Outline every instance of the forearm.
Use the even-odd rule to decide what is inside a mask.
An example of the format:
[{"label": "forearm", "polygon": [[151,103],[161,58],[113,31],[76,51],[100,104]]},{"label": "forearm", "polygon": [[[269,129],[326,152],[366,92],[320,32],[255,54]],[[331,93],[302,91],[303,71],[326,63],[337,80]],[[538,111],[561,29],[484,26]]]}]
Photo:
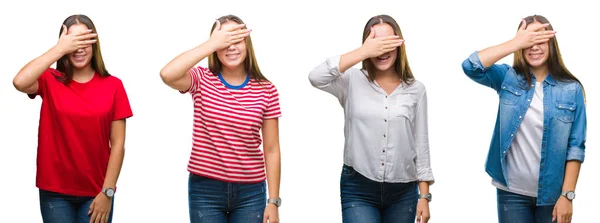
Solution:
[{"label": "forearm", "polygon": [[362,48],[357,48],[357,49],[342,55],[340,59],[339,69],[341,73],[343,73],[348,69],[362,61],[366,59],[368,59],[365,55]]},{"label": "forearm", "polygon": [[495,46],[489,47],[485,49],[478,52],[478,55],[481,62],[484,67],[489,67],[501,59],[513,53],[518,50],[519,50],[518,46],[515,41],[511,40],[504,43]]},{"label": "forearm", "polygon": [[122,166],[122,165],[124,158],[124,149],[123,144],[119,144],[121,145],[112,145],[109,161],[107,171],[104,182],[103,187],[104,188],[115,188]]},{"label": "forearm", "polygon": [[184,78],[188,70],[211,54],[216,50],[214,46],[215,45],[208,41],[200,45],[179,55],[171,61],[161,70],[160,74],[163,81],[168,84]]},{"label": "forearm", "polygon": [[418,182],[419,192],[421,194],[428,194],[429,192],[429,182],[425,181],[420,181]]},{"label": "forearm", "polygon": [[59,48],[54,47],[49,50],[40,56],[31,61],[22,68],[13,80],[13,83],[16,88],[21,91],[30,87],[35,84],[40,75],[54,63],[61,58],[65,54],[58,49]]},{"label": "forearm", "polygon": [[266,172],[267,176],[268,192],[268,197],[274,199],[279,197],[280,182],[281,162],[280,152],[278,147],[278,145],[276,149],[269,149],[273,151],[265,152]]},{"label": "forearm", "polygon": [[565,175],[563,183],[563,187],[562,190],[565,191],[574,191],[575,189],[579,174],[581,165],[580,161],[573,160],[571,161],[567,161],[565,171]]}]

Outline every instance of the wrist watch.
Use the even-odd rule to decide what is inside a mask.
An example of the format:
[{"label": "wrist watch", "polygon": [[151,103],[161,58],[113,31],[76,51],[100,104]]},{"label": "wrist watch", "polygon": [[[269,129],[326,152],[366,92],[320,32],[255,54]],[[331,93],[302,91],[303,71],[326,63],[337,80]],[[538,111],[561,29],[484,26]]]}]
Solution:
[{"label": "wrist watch", "polygon": [[274,204],[278,207],[282,206],[281,205],[281,198],[276,198],[274,199],[269,199],[267,200],[267,204],[272,203],[270,204]]},{"label": "wrist watch", "polygon": [[114,196],[115,190],[112,188],[104,188],[102,189],[102,193],[104,193],[107,197],[112,198]]},{"label": "wrist watch", "polygon": [[431,193],[427,193],[429,194],[419,194],[419,199],[427,199],[429,203],[430,201],[431,203],[432,197]]},{"label": "wrist watch", "polygon": [[571,200],[575,199],[575,192],[573,191],[564,191],[561,193],[561,197],[562,196],[566,197],[569,201],[573,201]]}]

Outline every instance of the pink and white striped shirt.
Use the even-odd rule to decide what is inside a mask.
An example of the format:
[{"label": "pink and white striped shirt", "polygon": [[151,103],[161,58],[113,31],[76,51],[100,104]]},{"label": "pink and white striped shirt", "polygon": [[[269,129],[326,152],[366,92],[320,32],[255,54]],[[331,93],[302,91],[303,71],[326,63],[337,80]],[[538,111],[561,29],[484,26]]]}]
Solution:
[{"label": "pink and white striped shirt", "polygon": [[254,79],[248,79],[245,83],[237,87],[229,85],[217,75],[213,74],[208,68],[200,67],[194,67],[188,71],[192,81],[190,89],[184,93],[189,92],[192,96],[194,103],[193,147],[188,165],[188,171],[194,174],[226,182],[247,183],[256,183],[266,180],[264,156],[263,151],[259,148],[262,143],[260,132],[264,120],[281,117],[278,91],[272,83],[265,81],[258,82]]}]

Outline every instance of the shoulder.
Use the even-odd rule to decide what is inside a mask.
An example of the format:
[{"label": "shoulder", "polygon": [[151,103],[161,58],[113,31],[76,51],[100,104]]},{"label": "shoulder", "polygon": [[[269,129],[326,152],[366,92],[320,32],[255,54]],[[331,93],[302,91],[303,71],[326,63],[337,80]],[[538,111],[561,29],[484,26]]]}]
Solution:
[{"label": "shoulder", "polygon": [[406,90],[410,92],[418,94],[422,94],[426,92],[426,88],[424,84],[421,82],[415,79],[413,79],[412,83],[408,83],[404,84]]}]

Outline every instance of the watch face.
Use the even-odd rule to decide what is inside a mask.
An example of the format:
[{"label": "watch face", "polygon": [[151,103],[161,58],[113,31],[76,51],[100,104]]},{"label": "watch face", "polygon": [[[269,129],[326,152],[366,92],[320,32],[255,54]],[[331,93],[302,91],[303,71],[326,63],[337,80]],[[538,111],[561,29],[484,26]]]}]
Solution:
[{"label": "watch face", "polygon": [[566,195],[566,196],[569,200],[573,200],[575,197],[575,193],[573,192],[568,192]]},{"label": "watch face", "polygon": [[105,193],[106,193],[107,196],[112,197],[114,196],[114,190],[112,188],[108,188],[110,189],[107,189]]}]

